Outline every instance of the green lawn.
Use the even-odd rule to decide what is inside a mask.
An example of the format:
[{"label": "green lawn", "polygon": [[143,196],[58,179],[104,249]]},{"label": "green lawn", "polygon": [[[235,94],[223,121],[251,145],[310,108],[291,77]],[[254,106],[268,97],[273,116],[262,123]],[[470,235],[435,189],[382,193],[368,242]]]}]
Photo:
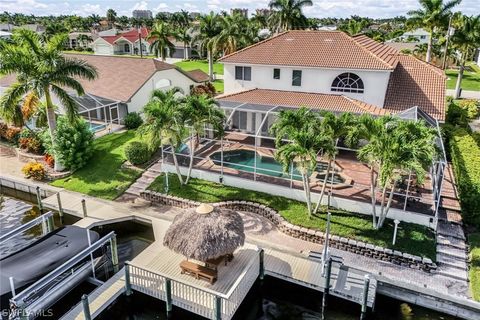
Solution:
[{"label": "green lawn", "polygon": [[[480,91],[480,68],[474,63],[469,63],[468,66],[475,71],[465,71],[463,76],[462,83],[462,89],[465,91]],[[458,70],[450,69],[445,71],[448,78],[447,83],[447,89],[455,89],[456,82],[457,80]]]},{"label": "green lawn", "polygon": [[101,198],[113,200],[124,192],[136,179],[141,173],[140,171],[131,169],[121,168],[122,164],[126,160],[124,156],[124,148],[128,142],[136,139],[135,132],[131,131],[120,133],[112,133],[99,138],[94,141],[94,154],[85,167],[75,172],[71,176],[51,182],[51,185]]},{"label": "green lawn", "polygon": [[472,296],[476,301],[480,301],[480,232],[476,232],[478,233],[473,233],[468,236],[468,240],[470,247],[470,269],[469,273],[471,292],[472,290]]},{"label": "green lawn", "polygon": [[223,93],[224,91],[224,81],[222,80],[215,80],[213,83],[213,84],[215,88],[217,93]]},{"label": "green lawn", "polygon": [[[435,260],[435,244],[434,235],[427,227],[402,222],[399,226],[396,246],[392,246],[391,242],[393,233],[393,221],[387,220],[382,230],[374,230],[369,217],[334,209],[332,213],[331,229],[333,234],[359,240],[425,257]],[[176,175],[170,174],[169,181],[170,194],[189,199],[204,202],[216,202],[226,200],[242,200],[253,201],[267,205],[277,210],[290,223],[325,231],[326,221],[326,216],[322,213],[309,219],[306,210],[306,205],[301,202],[250,190],[226,186],[220,184],[192,178],[187,186],[181,186]],[[150,185],[149,189],[160,192],[164,192],[164,175],[161,175]]]},{"label": "green lawn", "polygon": [[[176,62],[175,65],[186,71],[190,71],[192,70],[199,69],[208,74],[208,61],[206,60],[186,60],[188,61],[184,61]],[[223,75],[223,64],[221,64],[217,62],[213,64],[213,69],[214,73],[221,75]]]}]

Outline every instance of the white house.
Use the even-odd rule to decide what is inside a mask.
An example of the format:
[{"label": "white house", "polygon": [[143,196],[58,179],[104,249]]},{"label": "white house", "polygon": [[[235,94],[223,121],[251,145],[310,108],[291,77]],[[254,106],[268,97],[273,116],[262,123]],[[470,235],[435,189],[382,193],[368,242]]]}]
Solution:
[{"label": "white house", "polygon": [[91,45],[94,52],[99,55],[105,55],[140,54],[140,42],[143,55],[149,54],[150,50],[150,42],[146,40],[149,30],[143,26],[140,30],[134,29],[114,35],[105,36],[105,35],[100,36],[93,41]]},{"label": "white house", "polygon": [[430,33],[425,30],[421,28],[410,31],[408,31],[403,34],[399,37],[394,40],[395,41],[406,41],[420,43],[428,43],[428,41],[430,37]]},{"label": "white house", "polygon": [[[440,121],[444,121],[445,105],[445,76],[441,70],[412,56],[402,54],[392,48],[377,42],[363,35],[351,37],[341,31],[306,31],[296,30],[283,33],[226,56],[220,60],[224,65],[224,78],[225,94],[219,101],[235,100],[255,103],[252,99],[258,102],[274,99],[278,105],[286,105],[307,106],[312,103],[319,107],[316,102],[321,101],[325,107],[340,111],[334,106],[340,96],[348,100],[368,105],[373,114],[381,114],[385,112],[398,112],[416,106]],[[352,104],[343,111],[357,112],[356,106]],[[279,99],[280,95],[284,100],[283,104]],[[296,102],[290,97],[296,97]]]}]

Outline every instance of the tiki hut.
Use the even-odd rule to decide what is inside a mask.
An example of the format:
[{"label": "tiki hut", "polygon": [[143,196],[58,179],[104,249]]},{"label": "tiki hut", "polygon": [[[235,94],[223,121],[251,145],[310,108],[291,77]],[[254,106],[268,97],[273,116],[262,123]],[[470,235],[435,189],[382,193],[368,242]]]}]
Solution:
[{"label": "tiki hut", "polygon": [[163,244],[172,250],[187,257],[187,259],[193,259],[204,262],[208,260],[232,254],[238,247],[243,246],[245,239],[243,220],[237,212],[231,210],[215,208],[211,205],[203,204],[195,209],[186,211],[176,216],[173,222],[165,234]]}]

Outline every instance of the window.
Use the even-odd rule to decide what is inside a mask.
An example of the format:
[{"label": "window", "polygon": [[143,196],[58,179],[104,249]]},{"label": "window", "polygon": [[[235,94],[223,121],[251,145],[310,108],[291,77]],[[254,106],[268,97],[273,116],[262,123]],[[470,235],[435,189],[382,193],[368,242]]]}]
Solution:
[{"label": "window", "polygon": [[359,76],[353,73],[343,73],[336,77],[332,83],[331,91],[341,92],[360,93],[364,93],[364,86],[363,82]]},{"label": "window", "polygon": [[280,79],[280,69],[275,68],[274,70],[273,68],[273,79]]},{"label": "window", "polygon": [[130,45],[127,43],[125,43],[124,46],[124,52],[130,52]]},{"label": "window", "polygon": [[302,71],[300,70],[293,70],[292,75],[292,86],[301,86],[302,76]]},{"label": "window", "polygon": [[235,79],[237,80],[241,80],[250,81],[251,79],[251,67],[237,66],[235,68]]}]

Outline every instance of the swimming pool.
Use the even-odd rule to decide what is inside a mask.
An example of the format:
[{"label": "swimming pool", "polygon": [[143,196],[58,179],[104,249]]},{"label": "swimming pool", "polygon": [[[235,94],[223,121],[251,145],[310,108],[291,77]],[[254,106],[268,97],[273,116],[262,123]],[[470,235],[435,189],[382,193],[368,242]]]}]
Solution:
[{"label": "swimming pool", "polygon": [[[236,150],[228,150],[223,152],[224,167],[235,169],[248,172],[254,172],[255,158],[257,167],[256,173],[276,177],[290,179],[290,175],[283,172],[282,165],[272,157],[261,155],[252,150],[242,149]],[[325,176],[327,167],[327,163],[323,162],[317,162],[317,166],[316,171],[318,172],[317,177],[319,180],[323,180]],[[221,152],[218,151],[210,155],[211,160],[217,165],[221,165]],[[337,173],[334,174],[333,184],[345,183],[345,179]],[[301,180],[301,174],[294,167],[292,176],[294,180]]]},{"label": "swimming pool", "polygon": [[90,130],[90,131],[95,132],[97,132],[105,129],[107,126],[106,124],[100,123],[89,122]]}]

